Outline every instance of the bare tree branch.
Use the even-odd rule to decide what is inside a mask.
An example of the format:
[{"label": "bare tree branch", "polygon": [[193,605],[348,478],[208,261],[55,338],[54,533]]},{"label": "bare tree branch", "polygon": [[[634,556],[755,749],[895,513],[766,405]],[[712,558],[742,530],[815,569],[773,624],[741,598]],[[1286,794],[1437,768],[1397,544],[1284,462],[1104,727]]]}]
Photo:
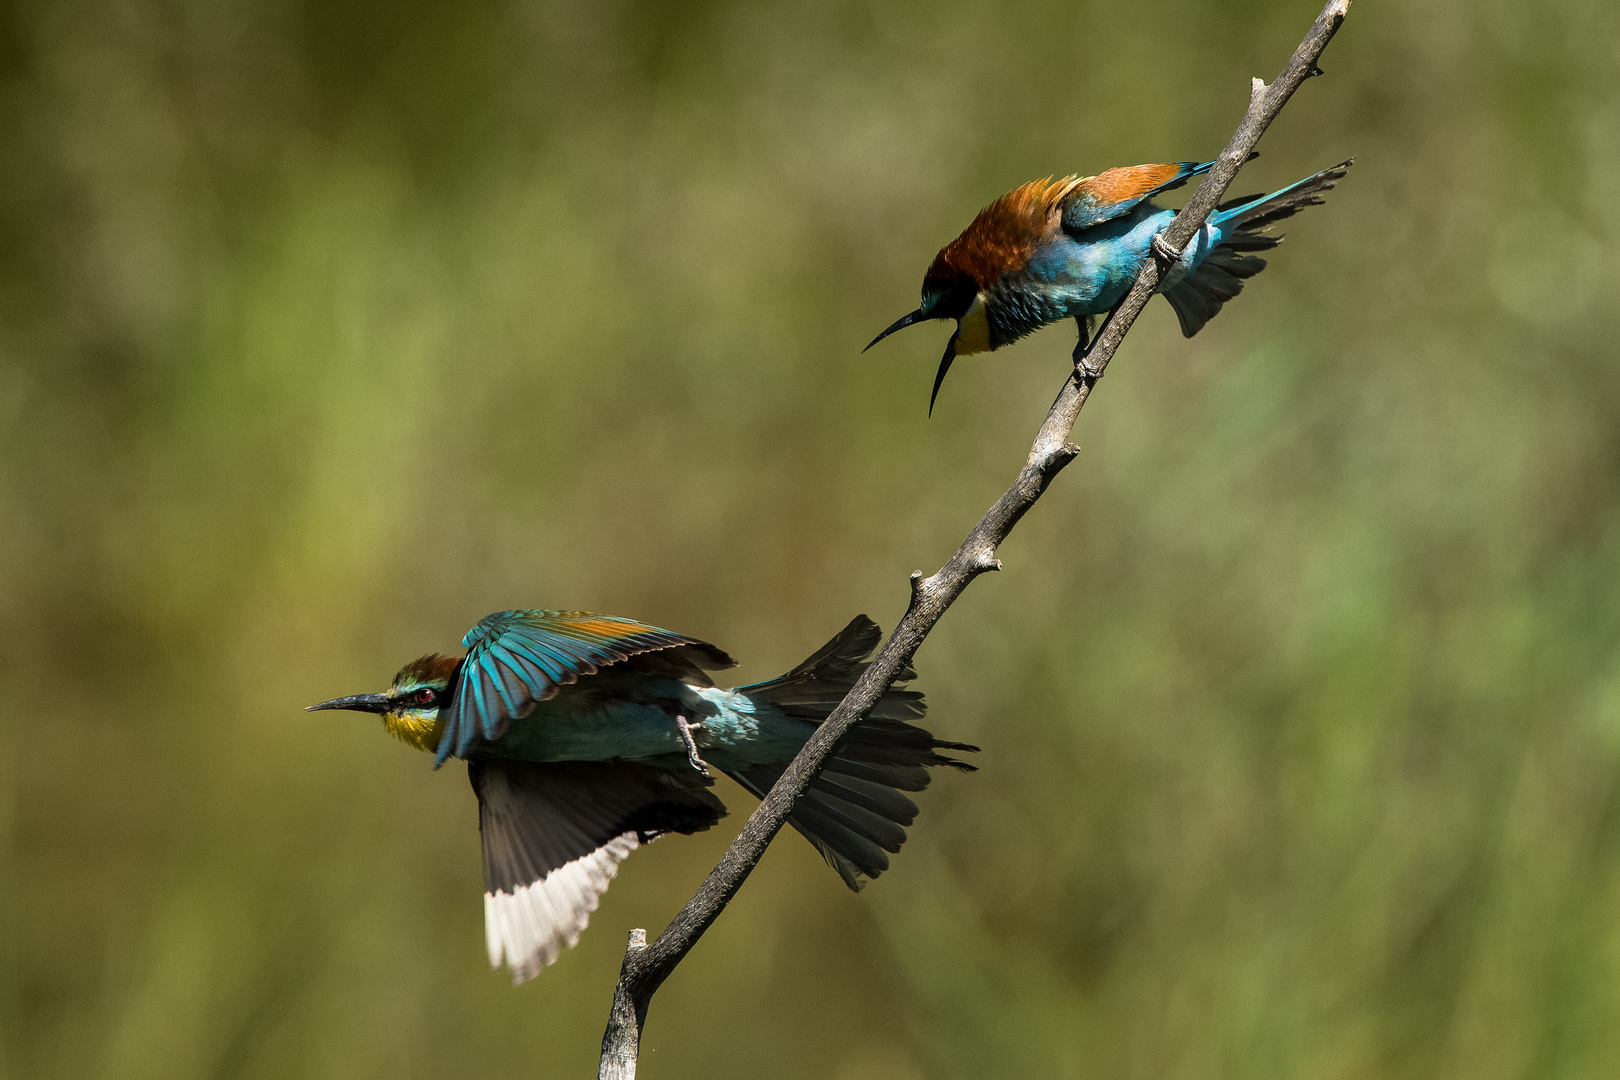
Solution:
[{"label": "bare tree branch", "polygon": [[[599,1075],[602,1080],[634,1080],[642,1028],[652,996],[738,891],[794,807],[848,731],[861,721],[908,663],[943,613],[978,575],[1002,567],[994,552],[1079,449],[1066,441],[1096,381],[1076,368],[1053,403],[1018,477],[976,525],[949,561],[933,576],[911,575],[912,603],[877,656],[833,713],[822,723],[752,815],[692,899],[649,946],[643,930],[632,930],[603,1043]],[[1248,111],[1231,139],[1184,208],[1154,242],[1155,258],[1148,259],[1131,289],[1100,331],[1087,360],[1100,374],[1155,291],[1164,271],[1207,219],[1273,119],[1303,82],[1319,72],[1315,64],[1348,12],[1352,0],[1329,0],[1278,78],[1269,86],[1254,78]]]}]

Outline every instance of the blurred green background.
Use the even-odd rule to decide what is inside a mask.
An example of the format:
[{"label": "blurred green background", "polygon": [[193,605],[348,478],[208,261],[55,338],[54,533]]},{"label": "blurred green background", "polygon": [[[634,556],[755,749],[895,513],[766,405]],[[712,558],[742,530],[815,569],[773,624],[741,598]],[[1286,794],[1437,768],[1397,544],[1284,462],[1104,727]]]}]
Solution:
[{"label": "blurred green background", "polygon": [[[859,356],[871,335],[913,305],[926,262],[989,198],[1030,177],[1216,153],[1243,112],[1250,75],[1274,76],[1318,9],[1315,0],[818,4],[368,0],[11,0],[0,8],[0,666],[7,720],[0,797],[0,1066],[18,1078],[591,1076],[626,930],[660,926],[691,892],[754,802],[725,781],[726,827],[630,859],[578,948],[521,990],[484,968],[475,803],[457,764],[437,774],[365,716],[301,713],[307,702],[382,687],[405,659],[453,646],[478,616],[510,606],[578,607],[627,615],[708,638],[742,658],[738,682],[784,671],[861,610],[892,626],[913,568],[934,569],[1012,476],[1068,364],[1069,328],[957,365],[929,422],[925,397],[946,329],[913,330]],[[1267,190],[1354,153],[1360,163],[1326,206],[1295,219],[1269,270],[1193,342],[1155,301],[1081,420],[1081,455],[1003,549],[1008,571],[975,584],[918,656],[937,734],[983,745],[979,775],[939,777],[895,869],[857,898],[789,834],[655,1002],[641,1057],[645,1077],[1597,1078],[1620,1061],[1620,259],[1620,10],[1609,0],[1364,0],[1233,190]]]}]

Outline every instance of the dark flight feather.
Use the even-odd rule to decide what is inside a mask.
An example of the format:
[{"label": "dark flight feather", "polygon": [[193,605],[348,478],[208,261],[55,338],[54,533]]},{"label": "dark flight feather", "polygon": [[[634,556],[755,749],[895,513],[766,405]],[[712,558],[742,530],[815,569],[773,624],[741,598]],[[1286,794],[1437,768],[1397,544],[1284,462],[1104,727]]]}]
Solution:
[{"label": "dark flight feather", "polygon": [[619,762],[536,763],[480,757],[469,762],[469,777],[479,801],[486,898],[486,933],[492,969],[506,961],[516,983],[532,977],[576,941],[621,862],[635,848],[669,832],[688,834],[710,828],[727,810],[707,788],[713,781],[681,765],[672,771],[641,763]]}]

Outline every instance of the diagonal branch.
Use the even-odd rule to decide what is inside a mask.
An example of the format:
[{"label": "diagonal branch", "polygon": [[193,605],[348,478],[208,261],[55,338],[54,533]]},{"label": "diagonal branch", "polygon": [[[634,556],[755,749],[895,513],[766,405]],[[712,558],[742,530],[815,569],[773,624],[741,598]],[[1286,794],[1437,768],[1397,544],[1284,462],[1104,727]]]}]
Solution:
[{"label": "diagonal branch", "polygon": [[[911,575],[911,605],[869,667],[830,716],[823,722],[749,819],[695,895],[650,946],[642,930],[632,931],[603,1044],[599,1076],[603,1080],[633,1080],[641,1032],[652,996],[741,887],[794,806],[849,731],[860,722],[902,671],[945,611],[977,575],[1002,568],[994,552],[1055,477],[1079,452],[1067,440],[1096,380],[1076,368],[1057,396],[1013,485],[992,506],[945,565],[932,576]],[[1278,78],[1269,86],[1254,78],[1248,110],[1232,138],[1187,204],[1154,242],[1155,258],[1148,259],[1129,293],[1106,322],[1086,359],[1100,374],[1155,291],[1164,270],[1202,226],[1273,119],[1307,77],[1320,73],[1315,64],[1348,12],[1351,0],[1329,0]]]}]

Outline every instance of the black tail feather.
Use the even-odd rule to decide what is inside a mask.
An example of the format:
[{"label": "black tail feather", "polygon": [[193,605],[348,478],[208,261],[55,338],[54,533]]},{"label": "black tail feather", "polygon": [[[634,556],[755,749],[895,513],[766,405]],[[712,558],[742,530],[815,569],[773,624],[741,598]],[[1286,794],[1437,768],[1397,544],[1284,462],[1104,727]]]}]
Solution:
[{"label": "black tail feather", "polygon": [[824,788],[817,788],[813,799],[809,800],[808,811],[833,821],[847,831],[856,835],[886,852],[897,853],[905,842],[906,834],[904,827],[877,813],[841,799]]},{"label": "black tail feather", "polygon": [[[741,692],[767,698],[790,716],[818,723],[831,713],[866,667],[870,656],[880,642],[882,630],[866,616],[858,616],[832,639],[799,665],[778,678],[765,682],[736,688]],[[921,693],[894,687],[882,698],[869,715],[869,719],[907,720],[921,717],[926,711]],[[897,675],[896,684],[904,683],[916,678],[916,670],[909,664]]]},{"label": "black tail feather", "polygon": [[909,826],[914,822],[919,809],[913,801],[899,791],[883,784],[824,770],[818,781],[818,786],[832,795],[879,815],[901,826]]},{"label": "black tail feather", "polygon": [[863,762],[843,761],[835,759],[827,764],[823,773],[873,782],[900,791],[923,791],[928,785],[930,777],[925,766],[910,766],[876,765]]},{"label": "black tail feather", "polygon": [[[847,735],[823,771],[797,803],[787,821],[816,847],[853,891],[889,868],[889,853],[898,852],[919,809],[902,791],[920,791],[929,784],[929,768],[948,766],[971,772],[976,767],[937,751],[977,752],[977,746],[934,739],[931,733],[906,721],[924,716],[926,708],[921,692],[892,687],[862,722]],[[807,660],[776,680],[737,688],[753,697],[765,699],[797,719],[819,724],[831,713],[865,669],[882,633],[875,623],[861,615]],[[786,768],[773,764],[732,771],[731,778],[762,799]],[[897,683],[916,677],[908,664]]]}]

